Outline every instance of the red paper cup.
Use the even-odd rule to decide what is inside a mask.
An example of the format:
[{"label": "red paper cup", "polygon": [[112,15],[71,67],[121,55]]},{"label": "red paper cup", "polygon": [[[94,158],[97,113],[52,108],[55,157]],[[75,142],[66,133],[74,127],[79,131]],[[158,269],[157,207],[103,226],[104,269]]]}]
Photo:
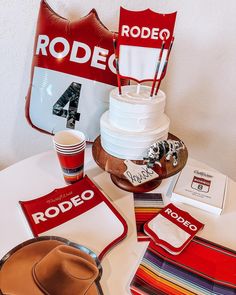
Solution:
[{"label": "red paper cup", "polygon": [[78,148],[82,147],[85,143],[86,145],[86,142],[84,141],[78,144],[72,145],[67,146],[58,144],[55,142],[54,141],[54,146],[60,148],[67,150]]},{"label": "red paper cup", "polygon": [[56,133],[53,138],[54,144],[57,147],[68,149],[74,148],[82,146],[85,142],[85,137],[84,133],[76,130],[64,130]]},{"label": "red paper cup", "polygon": [[55,150],[58,152],[62,153],[71,154],[79,152],[85,149],[86,145],[85,143],[83,146],[77,148],[69,149],[60,148],[56,146],[54,146]]},{"label": "red paper cup", "polygon": [[84,174],[84,149],[76,153],[71,154],[67,154],[59,152],[57,152],[58,157],[62,170],[65,181],[70,184],[75,182],[83,178]]},{"label": "red paper cup", "polygon": [[70,184],[75,182],[83,178],[84,174],[84,159],[86,143],[84,134],[82,132],[71,130],[67,130],[65,131],[61,131],[56,134],[53,139],[54,145],[62,170],[65,181]]}]

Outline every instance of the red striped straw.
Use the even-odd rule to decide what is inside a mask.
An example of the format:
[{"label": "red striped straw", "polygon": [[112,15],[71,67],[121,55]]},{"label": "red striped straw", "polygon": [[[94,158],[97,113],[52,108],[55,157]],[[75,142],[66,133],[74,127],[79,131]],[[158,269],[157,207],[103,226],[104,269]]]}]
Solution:
[{"label": "red striped straw", "polygon": [[117,52],[117,40],[114,32],[113,37],[113,44],[115,56],[116,71],[117,77],[117,82],[119,91],[119,95],[123,94],[122,93],[121,87],[121,83],[119,71],[119,60]]},{"label": "red striped straw", "polygon": [[151,98],[153,95],[155,86],[157,79],[158,73],[160,66],[163,53],[165,45],[165,41],[163,41],[162,44],[158,59],[155,73],[153,80],[151,91],[150,96]]},{"label": "red striped straw", "polygon": [[169,58],[170,53],[173,45],[174,40],[174,36],[173,36],[170,44],[166,58],[162,71],[160,78],[158,81],[158,82],[156,89],[155,94],[156,96],[160,87],[161,82],[164,77],[166,71]]}]

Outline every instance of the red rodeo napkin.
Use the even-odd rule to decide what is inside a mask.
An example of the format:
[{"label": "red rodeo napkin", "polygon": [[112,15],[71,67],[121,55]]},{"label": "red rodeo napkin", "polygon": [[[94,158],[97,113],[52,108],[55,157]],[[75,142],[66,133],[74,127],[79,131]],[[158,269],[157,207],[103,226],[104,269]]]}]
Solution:
[{"label": "red rodeo napkin", "polygon": [[34,236],[59,236],[88,247],[98,255],[100,259],[107,253],[109,249],[126,237],[128,228],[125,220],[106,197],[86,175],[82,180],[71,185],[58,189],[46,195],[36,199],[28,201],[20,201],[21,206],[27,219]]},{"label": "red rodeo napkin", "polygon": [[153,239],[155,243],[159,245],[167,251],[174,255],[181,253],[183,250],[193,238],[197,233],[200,230],[205,226],[200,222],[194,218],[187,212],[182,210],[170,203],[158,213],[156,217],[144,225],[144,231]]}]

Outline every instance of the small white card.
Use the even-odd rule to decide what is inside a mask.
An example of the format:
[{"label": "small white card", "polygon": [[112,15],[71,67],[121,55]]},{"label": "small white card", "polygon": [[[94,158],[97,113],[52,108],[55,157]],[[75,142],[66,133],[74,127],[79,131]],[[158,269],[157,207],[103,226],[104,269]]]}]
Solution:
[{"label": "small white card", "polygon": [[224,205],[226,193],[227,183],[227,176],[215,171],[206,170],[198,167],[187,165],[182,171],[177,181],[172,193],[171,200],[174,202],[182,202],[191,205],[216,214],[221,214]]},{"label": "small white card", "polygon": [[159,177],[159,176],[153,169],[149,168],[145,165],[140,165],[136,164],[129,160],[125,160],[124,162],[127,167],[127,169],[124,173],[125,176],[133,186],[137,186],[142,184]]}]

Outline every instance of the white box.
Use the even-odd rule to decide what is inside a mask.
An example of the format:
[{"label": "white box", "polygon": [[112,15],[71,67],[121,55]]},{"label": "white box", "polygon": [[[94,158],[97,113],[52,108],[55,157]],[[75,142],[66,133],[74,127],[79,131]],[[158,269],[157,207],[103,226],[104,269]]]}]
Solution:
[{"label": "white box", "polygon": [[226,196],[227,186],[227,176],[218,172],[206,170],[198,167],[189,166],[189,165],[184,168],[180,174],[178,179],[173,189],[171,197],[171,201],[176,202],[174,201],[185,203],[218,215],[222,212],[224,205]]}]

